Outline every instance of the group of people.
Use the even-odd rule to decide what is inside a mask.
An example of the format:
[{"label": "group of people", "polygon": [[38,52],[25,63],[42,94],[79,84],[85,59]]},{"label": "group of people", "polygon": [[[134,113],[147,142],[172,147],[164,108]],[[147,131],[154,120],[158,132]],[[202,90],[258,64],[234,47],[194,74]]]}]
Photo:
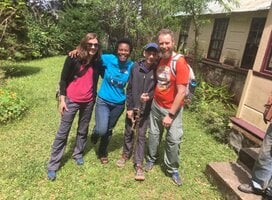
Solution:
[{"label": "group of people", "polygon": [[[144,59],[134,63],[129,58],[133,49],[130,39],[122,39],[117,42],[114,54],[102,54],[99,41],[95,33],[88,33],[80,42],[76,49],[70,53],[66,59],[62,70],[60,84],[59,110],[61,114],[61,122],[52,146],[51,155],[48,163],[47,174],[49,180],[55,180],[66,145],[70,130],[77,111],[79,112],[76,140],[73,155],[76,165],[84,165],[83,153],[86,145],[89,125],[95,104],[95,122],[90,141],[95,144],[100,140],[97,154],[102,164],[108,164],[108,146],[116,124],[126,107],[126,115],[123,148],[121,157],[116,163],[118,167],[124,167],[126,162],[133,156],[136,180],[145,180],[144,171],[150,171],[158,159],[158,149],[164,130],[166,130],[164,158],[164,164],[166,172],[178,186],[182,185],[178,170],[179,166],[179,150],[182,137],[182,113],[186,89],[189,79],[189,67],[183,56],[176,61],[176,73],[172,73],[170,67],[173,57],[177,54],[174,50],[174,36],[172,31],[168,29],[162,29],[158,34],[158,43],[148,43],[144,48],[143,53]],[[149,127],[146,165],[143,167],[146,138],[146,132]],[[97,93],[97,83],[100,75],[102,79],[101,85]]]},{"label": "group of people", "polygon": [[[57,171],[60,166],[61,159],[64,153],[69,133],[75,116],[79,112],[76,141],[73,153],[73,157],[77,165],[84,165],[83,153],[86,145],[89,125],[95,104],[95,124],[91,137],[91,142],[95,144],[100,140],[97,154],[102,164],[108,164],[108,146],[116,124],[126,107],[126,113],[124,137],[122,154],[116,163],[118,167],[123,168],[127,162],[132,156],[135,169],[135,179],[141,181],[145,179],[144,174],[152,169],[158,159],[158,150],[164,130],[166,130],[164,155],[163,159],[165,171],[172,179],[176,185],[181,186],[182,182],[179,175],[179,149],[183,133],[182,128],[182,112],[189,78],[190,70],[186,60],[181,55],[176,62],[175,75],[170,68],[173,59],[177,54],[174,50],[174,36],[172,31],[168,29],[162,29],[158,34],[158,43],[148,43],[144,48],[143,53],[144,59],[134,63],[129,58],[133,49],[131,41],[125,38],[118,41],[115,50],[115,54],[102,54],[98,36],[94,33],[88,33],[81,40],[77,47],[66,59],[62,70],[60,82],[59,111],[61,115],[61,122],[52,146],[51,155],[48,163],[47,174],[49,180],[55,180]],[[243,184],[238,187],[242,192],[259,194],[263,194],[272,200],[272,151],[272,108],[272,94],[268,102],[271,112],[265,121],[270,123],[253,170],[252,182],[248,184]],[[146,163],[143,167],[146,138],[146,132],[149,127]],[[103,80],[97,94],[97,86],[99,75]]]}]

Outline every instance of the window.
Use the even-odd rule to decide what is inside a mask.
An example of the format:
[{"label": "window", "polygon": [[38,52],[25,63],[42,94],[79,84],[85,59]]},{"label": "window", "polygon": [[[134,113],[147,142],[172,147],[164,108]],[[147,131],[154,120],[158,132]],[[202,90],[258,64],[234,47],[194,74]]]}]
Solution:
[{"label": "window", "polygon": [[177,46],[179,48],[177,48],[179,52],[184,52],[186,47],[187,43],[188,34],[190,26],[191,18],[183,18],[181,24],[179,36]]},{"label": "window", "polygon": [[268,43],[266,51],[263,62],[262,68],[262,72],[270,74],[272,74],[272,31],[270,34],[270,38]]},{"label": "window", "polygon": [[210,43],[209,49],[208,53],[207,58],[218,61],[221,55],[222,50],[225,38],[226,30],[227,32],[228,23],[229,19],[225,18],[217,18],[219,19],[215,19],[213,30]]},{"label": "window", "polygon": [[267,18],[253,18],[252,20],[250,29],[245,48],[244,53],[242,60],[241,68],[250,69],[252,69],[255,59],[258,49],[260,40],[261,38],[265,23],[266,19]]}]

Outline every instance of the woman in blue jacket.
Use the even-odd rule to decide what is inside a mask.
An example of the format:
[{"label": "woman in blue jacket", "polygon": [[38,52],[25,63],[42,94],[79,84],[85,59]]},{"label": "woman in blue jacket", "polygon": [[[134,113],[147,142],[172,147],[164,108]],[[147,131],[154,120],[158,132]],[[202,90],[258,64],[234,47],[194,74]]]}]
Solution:
[{"label": "woman in blue jacket", "polygon": [[133,63],[129,58],[132,50],[132,45],[129,39],[122,39],[117,42],[116,47],[116,54],[105,54],[101,57],[105,72],[104,73],[104,77],[102,81],[101,86],[98,92],[98,96],[96,101],[95,116],[95,124],[91,138],[91,140],[95,145],[97,142],[99,137],[101,137],[100,144],[98,150],[98,156],[102,164],[108,164],[108,153],[107,148],[110,141],[112,135],[112,131],[124,110],[126,97],[125,92],[125,87],[127,83],[132,69]]}]

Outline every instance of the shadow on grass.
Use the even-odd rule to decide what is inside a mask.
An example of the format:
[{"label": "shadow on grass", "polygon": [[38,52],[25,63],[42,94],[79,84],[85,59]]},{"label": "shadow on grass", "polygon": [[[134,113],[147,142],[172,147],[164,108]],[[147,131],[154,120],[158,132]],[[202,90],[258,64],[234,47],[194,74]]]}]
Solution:
[{"label": "shadow on grass", "polygon": [[[119,133],[113,133],[113,135],[110,142],[108,146],[108,151],[109,157],[111,156],[110,154],[116,150],[122,148],[123,144],[123,134]],[[65,165],[68,160],[72,158],[72,156],[76,142],[76,137],[73,137],[67,146],[68,150],[63,156],[62,160],[61,161],[60,169]],[[98,157],[97,150],[99,146],[100,142],[100,139],[95,146],[90,140],[91,132],[89,132],[88,137],[87,143],[84,151],[84,155],[82,156],[86,156],[92,149],[96,152],[97,159]]]},{"label": "shadow on grass", "polygon": [[3,78],[14,77],[18,77],[29,76],[37,73],[41,71],[41,68],[37,67],[33,67],[21,65],[13,65],[15,66],[10,65],[8,66],[2,66],[0,67],[0,71],[2,70],[4,71],[5,77]]}]

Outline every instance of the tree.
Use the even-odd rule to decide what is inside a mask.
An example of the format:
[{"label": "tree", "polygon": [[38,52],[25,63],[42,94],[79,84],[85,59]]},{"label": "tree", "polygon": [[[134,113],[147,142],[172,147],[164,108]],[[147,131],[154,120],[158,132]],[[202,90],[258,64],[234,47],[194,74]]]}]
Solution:
[{"label": "tree", "polygon": [[99,23],[101,27],[109,37],[109,47],[112,47],[112,44],[118,39],[122,37],[127,37],[131,38],[134,44],[136,51],[134,51],[134,56],[139,56],[142,50],[143,45],[151,41],[156,41],[156,35],[158,31],[162,28],[177,26],[177,19],[172,16],[176,11],[173,4],[174,0],[167,1],[161,0],[114,0],[106,2],[102,0],[89,0],[88,2],[92,4],[96,12],[94,13],[99,19]]},{"label": "tree", "polygon": [[22,41],[24,41],[26,37],[26,27],[24,21],[24,17],[23,13],[24,13],[26,9],[25,2],[22,0],[15,0],[11,1],[9,0],[5,0],[1,2],[0,3],[0,44],[1,42],[0,51],[0,58],[7,58],[7,56],[11,56],[14,55],[20,57],[23,55],[20,52],[20,50],[24,45]]}]

